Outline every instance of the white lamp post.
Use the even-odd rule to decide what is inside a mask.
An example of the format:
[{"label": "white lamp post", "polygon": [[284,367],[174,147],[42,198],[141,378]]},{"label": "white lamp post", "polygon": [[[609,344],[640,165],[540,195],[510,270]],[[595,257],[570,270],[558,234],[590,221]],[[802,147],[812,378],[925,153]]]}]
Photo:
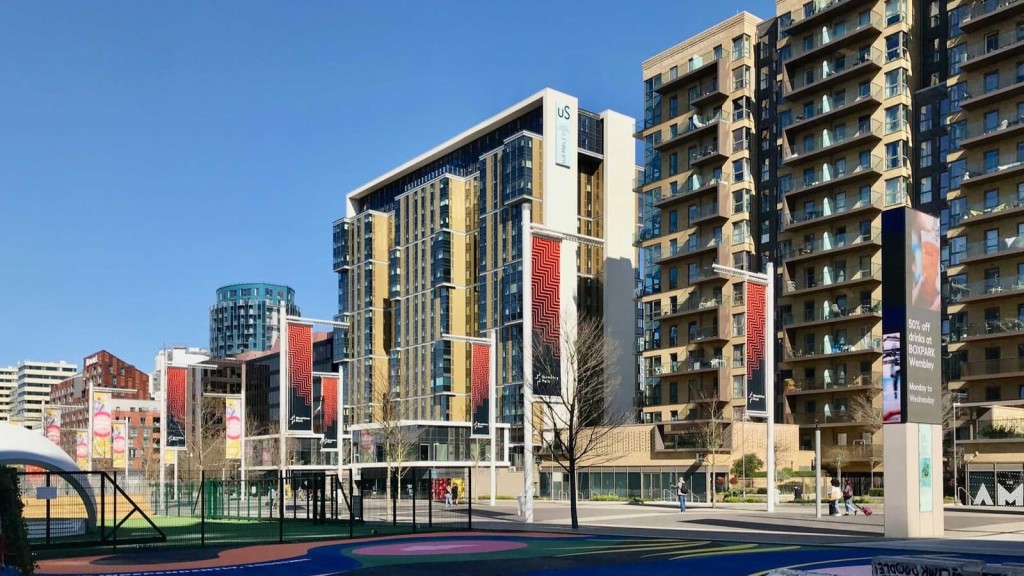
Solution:
[{"label": "white lamp post", "polygon": [[716,264],[713,265],[713,270],[718,273],[765,286],[765,321],[764,365],[763,370],[765,381],[766,420],[767,436],[766,440],[767,512],[775,512],[776,489],[775,482],[776,477],[774,441],[774,405],[775,401],[774,378],[775,371],[774,348],[775,329],[774,324],[774,266],[770,261],[766,266],[766,271],[762,274]]}]

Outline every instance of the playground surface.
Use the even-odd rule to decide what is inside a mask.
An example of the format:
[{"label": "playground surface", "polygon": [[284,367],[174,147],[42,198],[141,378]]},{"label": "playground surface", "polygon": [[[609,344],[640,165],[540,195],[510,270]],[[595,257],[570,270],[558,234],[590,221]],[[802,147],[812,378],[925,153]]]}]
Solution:
[{"label": "playground surface", "polygon": [[[62,575],[129,574],[140,576],[154,576],[217,573],[244,576],[325,576],[329,574],[377,575],[408,574],[446,576],[486,574],[490,576],[539,574],[565,576],[714,574],[718,576],[750,576],[781,568],[803,569],[839,576],[869,576],[871,558],[912,552],[881,546],[807,546],[795,537],[791,543],[730,542],[669,537],[639,537],[518,531],[498,532],[473,531],[332,541],[185,550],[135,551],[118,554],[41,561],[37,575]],[[945,557],[980,559],[991,563],[1020,562],[1020,557],[943,553]],[[1006,545],[1006,555],[1018,547]]]}]

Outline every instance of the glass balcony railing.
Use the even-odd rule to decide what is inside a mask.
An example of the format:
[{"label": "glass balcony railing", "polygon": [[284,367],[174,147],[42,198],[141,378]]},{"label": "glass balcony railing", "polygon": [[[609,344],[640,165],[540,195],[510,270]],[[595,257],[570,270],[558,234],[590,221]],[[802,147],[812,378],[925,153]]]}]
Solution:
[{"label": "glass balcony railing", "polygon": [[872,29],[880,29],[884,26],[882,14],[878,12],[872,12],[863,17],[859,17],[851,21],[846,21],[830,26],[823,27],[812,35],[813,40],[810,46],[806,45],[803,37],[797,42],[791,60],[799,59],[824,49],[841,44],[847,39],[857,35],[862,32]]},{"label": "glass balcony railing", "polygon": [[793,388],[786,390],[792,392],[826,390],[840,389],[852,387],[863,387],[867,386],[880,387],[882,375],[880,372],[871,372],[856,374],[839,374],[835,371],[830,371],[831,375],[810,379],[795,379]]},{"label": "glass balcony railing", "polygon": [[881,337],[874,337],[851,344],[842,336],[836,336],[832,337],[826,336],[821,343],[816,344],[812,347],[786,347],[785,356],[787,360],[792,360],[859,352],[881,352]]},{"label": "glass balcony railing", "polygon": [[689,359],[681,361],[671,362],[665,365],[664,372],[666,374],[681,373],[722,368],[729,365],[729,357],[720,355],[718,356],[706,357],[698,359]]},{"label": "glass balcony railing", "polygon": [[821,116],[836,113],[840,113],[857,105],[873,100],[881,101],[882,89],[880,84],[872,84],[866,89],[851,97],[846,96],[838,97],[831,95],[823,96],[820,102],[813,106],[794,110],[794,124],[798,125]]},{"label": "glass balcony railing", "polygon": [[881,230],[872,227],[870,233],[846,234],[836,234],[831,237],[827,235],[820,239],[804,242],[795,248],[787,244],[781,245],[780,249],[783,259],[787,259],[815,254],[822,254],[859,245],[880,244],[881,240]]},{"label": "glass balcony railing", "polygon": [[707,298],[689,298],[673,307],[669,307],[660,314],[661,319],[662,318],[694,311],[711,310],[718,308],[720,304],[720,298],[712,297]]},{"label": "glass balcony railing", "polygon": [[963,325],[955,325],[950,328],[950,340],[953,342],[959,342],[966,338],[992,336],[1021,334],[1024,330],[1024,323],[1021,318],[1005,318],[1001,319],[991,319],[981,322],[970,323]]},{"label": "glass balcony railing", "polygon": [[783,153],[785,162],[792,162],[804,156],[833,149],[845,143],[853,141],[866,136],[881,134],[881,123],[873,121],[854,130],[825,130],[818,136],[808,138],[794,139],[793,144],[784,146]]},{"label": "glass balcony railing", "polygon": [[[963,257],[967,259],[989,257],[1024,250],[1024,236],[1010,236],[1006,237],[1001,237],[990,240],[984,240],[967,244]],[[954,257],[955,253],[951,255],[951,262],[959,263]]]},{"label": "glass balcony railing", "polygon": [[832,9],[841,9],[840,6],[855,4],[855,0],[814,0],[805,4],[799,18],[784,21],[781,26],[781,30],[787,30]]},{"label": "glass balcony railing", "polygon": [[824,425],[831,424],[837,424],[854,423],[856,420],[853,415],[845,407],[811,412],[803,411],[794,411],[792,414],[793,422],[798,425],[811,425],[816,423]]},{"label": "glass balcony railing", "polygon": [[688,94],[691,104],[707,97],[714,95],[727,95],[721,88],[718,79],[703,83],[694,88],[692,88]]},{"label": "glass balcony railing", "polygon": [[724,153],[722,151],[722,146],[720,142],[717,142],[705,145],[690,153],[689,154],[689,162],[692,164],[701,162]]},{"label": "glass balcony railing", "polygon": [[997,200],[993,202],[976,202],[968,205],[963,212],[955,215],[951,215],[950,225],[954,226],[968,224],[975,220],[978,220],[999,214],[999,213],[1018,209],[1024,207],[1024,199],[1016,198],[1001,200]]},{"label": "glass balcony railing", "polygon": [[880,156],[872,156],[869,162],[862,164],[855,164],[851,169],[836,162],[830,163],[824,163],[820,169],[802,173],[799,181],[795,182],[792,188],[783,193],[790,194],[797,193],[820,186],[820,185],[857,175],[883,171],[883,162]]},{"label": "glass balcony railing", "polygon": [[824,83],[832,78],[851,71],[873,62],[879,63],[883,60],[881,53],[875,50],[869,50],[862,53],[852,53],[823,63],[822,67],[810,75],[797,74],[795,78],[790,80],[787,94],[803,90]]},{"label": "glass balcony railing", "polygon": [[992,83],[983,82],[981,86],[977,86],[976,89],[969,88],[961,101],[962,106],[969,108],[976,104],[997,98],[998,93],[1013,87],[1017,87],[1024,83],[1024,74],[1017,74],[999,79]]},{"label": "glass balcony railing", "polygon": [[720,326],[711,326],[699,327],[687,330],[687,339],[688,343],[698,343],[703,341],[719,339],[720,335]]},{"label": "glass balcony railing", "polygon": [[841,202],[831,198],[826,198],[820,206],[805,209],[792,212],[785,220],[785,227],[792,227],[801,224],[822,220],[835,216],[873,206],[881,206],[882,195],[878,193],[852,200],[843,198]]},{"label": "glass balcony railing", "polygon": [[1020,0],[980,0],[971,4],[967,14],[963,16],[962,21],[964,24],[981,18],[997,10],[1017,5]]},{"label": "glass balcony railing", "polygon": [[841,306],[833,302],[826,302],[820,307],[795,313],[785,313],[780,315],[780,319],[783,326],[790,326],[796,324],[838,320],[876,314],[881,314],[881,300],[869,300],[852,306]]},{"label": "glass balcony railing", "polygon": [[1006,358],[1001,358],[966,362],[962,364],[962,375],[966,378],[974,378],[987,376],[1004,375],[1009,375],[1018,376],[1024,372],[1024,357],[1008,357]]},{"label": "glass balcony railing", "polygon": [[1011,33],[986,36],[984,40],[968,46],[966,57],[966,63],[978,60],[990,54],[1005,53],[1007,49],[1021,46],[1024,42],[1024,33],[1016,31]]},{"label": "glass balcony railing", "polygon": [[1024,291],[1024,275],[1008,275],[1008,276],[974,281],[963,283],[950,282],[945,295],[952,304],[968,299],[989,296],[999,296]]},{"label": "glass balcony railing", "polygon": [[693,254],[701,251],[716,248],[728,244],[730,238],[727,236],[707,236],[702,238],[691,236],[687,243],[674,246],[661,256],[663,259],[682,255]]},{"label": "glass balcony railing", "polygon": [[688,212],[688,218],[691,225],[701,220],[713,217],[721,216],[725,215],[721,209],[719,202],[712,202],[694,208]]}]

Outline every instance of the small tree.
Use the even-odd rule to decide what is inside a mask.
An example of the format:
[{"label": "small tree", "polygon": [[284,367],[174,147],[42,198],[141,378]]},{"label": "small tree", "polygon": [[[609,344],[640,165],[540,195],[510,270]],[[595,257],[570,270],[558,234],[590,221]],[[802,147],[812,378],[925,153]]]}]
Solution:
[{"label": "small tree", "polygon": [[[406,471],[414,448],[418,443],[420,434],[419,429],[404,422],[402,418],[400,402],[389,386],[377,388],[376,395],[378,407],[379,438],[383,449],[383,455],[387,465],[387,477],[385,483],[386,498],[390,501],[392,496],[391,478],[393,471],[400,482]],[[400,499],[401,489],[399,484],[396,499]]]},{"label": "small tree", "polygon": [[[534,338],[533,366],[525,369],[527,382],[535,395],[535,401],[544,406],[551,458],[569,477],[571,525],[573,529],[579,529],[577,475],[581,461],[596,464],[614,457],[616,452],[607,440],[618,426],[633,422],[630,411],[612,412],[608,410],[608,398],[613,395],[618,387],[615,370],[620,352],[615,342],[607,337],[602,321],[582,316],[576,325],[563,321],[559,333],[557,357],[553,352],[552,344],[539,337]],[[562,383],[563,366],[568,380]],[[550,382],[560,382],[556,387]]]},{"label": "small tree", "polygon": [[28,576],[34,574],[35,566],[28,538],[27,528],[23,515],[24,505],[20,496],[19,477],[13,468],[5,466],[0,466],[0,533],[5,541],[5,557],[0,559],[5,560],[23,575]]},{"label": "small tree", "polygon": [[732,475],[736,477],[742,478],[745,486],[750,475],[759,472],[765,463],[755,454],[744,454],[741,458],[734,461],[731,470]]},{"label": "small tree", "polygon": [[829,450],[827,460],[830,464],[836,468],[836,478],[842,482],[842,467],[850,462],[851,456],[850,449],[846,446],[834,445]]},{"label": "small tree", "polygon": [[717,490],[714,472],[719,460],[719,456],[726,446],[725,413],[717,394],[709,395],[702,390],[700,396],[703,414],[702,423],[697,426],[696,433],[701,448],[705,450],[705,459],[711,474],[709,483],[710,497],[713,509],[717,504]]}]

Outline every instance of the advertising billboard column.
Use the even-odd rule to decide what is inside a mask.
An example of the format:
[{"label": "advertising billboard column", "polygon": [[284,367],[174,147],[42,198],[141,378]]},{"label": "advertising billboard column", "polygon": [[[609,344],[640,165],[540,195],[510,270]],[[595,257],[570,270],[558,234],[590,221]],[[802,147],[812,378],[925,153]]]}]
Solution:
[{"label": "advertising billboard column", "polygon": [[883,311],[881,347],[882,359],[882,417],[884,424],[884,465],[886,472],[886,498],[885,535],[889,537],[936,537],[944,534],[942,491],[933,489],[936,463],[941,467],[942,457],[943,387],[941,375],[941,331],[940,238],[938,218],[909,208],[901,207],[884,212],[882,216],[882,299]]}]

